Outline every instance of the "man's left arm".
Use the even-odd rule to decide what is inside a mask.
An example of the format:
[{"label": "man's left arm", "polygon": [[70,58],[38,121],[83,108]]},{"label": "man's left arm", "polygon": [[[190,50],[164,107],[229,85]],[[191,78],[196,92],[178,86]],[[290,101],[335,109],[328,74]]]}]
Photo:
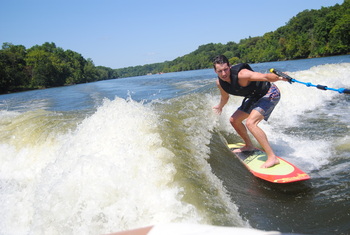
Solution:
[{"label": "man's left arm", "polygon": [[283,81],[287,81],[287,79],[280,77],[277,75],[273,73],[263,73],[251,71],[247,69],[244,69],[239,72],[238,76],[240,80],[248,82],[255,81],[265,81],[270,82]]}]

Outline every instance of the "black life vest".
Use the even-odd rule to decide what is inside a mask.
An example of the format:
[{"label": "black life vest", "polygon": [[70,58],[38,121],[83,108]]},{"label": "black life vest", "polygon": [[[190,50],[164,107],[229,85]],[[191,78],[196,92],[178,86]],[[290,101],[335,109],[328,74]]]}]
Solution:
[{"label": "black life vest", "polygon": [[219,78],[219,82],[222,88],[228,93],[232,95],[241,96],[248,98],[253,97],[259,98],[265,95],[268,91],[272,83],[268,82],[259,81],[255,82],[251,82],[248,86],[243,87],[239,85],[238,80],[238,75],[239,71],[243,69],[247,69],[251,71],[253,71],[251,67],[247,64],[245,63],[241,63],[231,67],[230,71],[230,75],[231,83],[226,82]]}]

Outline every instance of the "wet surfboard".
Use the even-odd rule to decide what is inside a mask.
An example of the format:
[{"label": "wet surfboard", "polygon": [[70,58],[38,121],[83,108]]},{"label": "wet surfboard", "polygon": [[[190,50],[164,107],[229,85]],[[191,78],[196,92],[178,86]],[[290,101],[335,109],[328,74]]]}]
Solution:
[{"label": "wet surfboard", "polygon": [[[307,180],[311,178],[309,175],[287,161],[279,157],[278,158],[281,163],[269,168],[261,168],[261,165],[267,160],[267,156],[265,152],[259,149],[255,149],[254,151],[250,151],[237,153],[233,152],[233,153],[247,168],[253,175],[261,179],[274,183],[288,183]],[[232,151],[235,149],[240,148],[244,146],[241,142],[236,144],[228,144],[229,149]]]}]

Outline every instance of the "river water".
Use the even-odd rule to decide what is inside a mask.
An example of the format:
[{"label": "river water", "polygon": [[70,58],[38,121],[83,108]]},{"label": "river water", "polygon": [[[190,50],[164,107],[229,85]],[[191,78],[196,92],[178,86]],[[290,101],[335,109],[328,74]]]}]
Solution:
[{"label": "river water", "polygon": [[[220,96],[215,84],[216,75],[212,69],[201,70],[118,79],[78,85],[10,94],[0,96],[0,216],[0,234],[102,234],[162,223],[194,223],[273,230],[286,233],[323,234],[350,234],[350,136],[350,96],[333,91],[325,91],[295,83],[276,82],[282,93],[282,99],[268,121],[260,124],[267,134],[276,153],[296,165],[311,176],[311,180],[292,184],[274,184],[262,181],[251,175],[226,147],[226,143],[241,141],[228,122],[230,116],[240,104],[242,99],[238,97],[232,97],[219,117],[211,108],[219,102]],[[254,70],[262,72],[275,68],[286,72],[295,79],[336,88],[350,88],[350,55],[333,57],[255,64],[251,65]]]}]

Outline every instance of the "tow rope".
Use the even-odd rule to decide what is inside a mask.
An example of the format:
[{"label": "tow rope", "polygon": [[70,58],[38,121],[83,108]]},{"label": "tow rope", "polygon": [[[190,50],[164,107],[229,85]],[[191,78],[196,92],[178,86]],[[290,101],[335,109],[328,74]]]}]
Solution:
[{"label": "tow rope", "polygon": [[340,93],[350,94],[350,89],[341,88],[335,89],[337,88],[331,88],[327,86],[321,85],[316,85],[309,82],[305,82],[299,81],[280,71],[276,69],[272,68],[271,67],[270,72],[275,74],[279,76],[287,79],[289,83],[291,83],[296,82],[307,86],[308,87],[315,87],[321,90],[329,90],[336,91]]}]

